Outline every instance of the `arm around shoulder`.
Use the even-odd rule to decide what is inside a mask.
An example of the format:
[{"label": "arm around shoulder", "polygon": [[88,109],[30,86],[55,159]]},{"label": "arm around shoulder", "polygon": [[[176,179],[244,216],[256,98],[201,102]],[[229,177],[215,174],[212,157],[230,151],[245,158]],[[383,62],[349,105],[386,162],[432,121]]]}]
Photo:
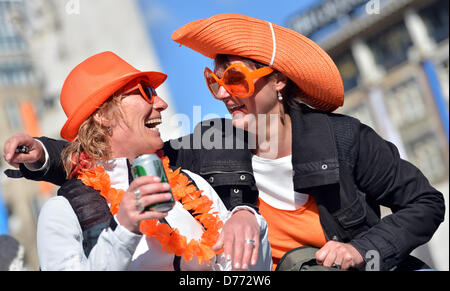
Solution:
[{"label": "arm around shoulder", "polygon": [[43,145],[45,151],[48,155],[46,158],[46,167],[37,171],[28,169],[24,164],[20,164],[20,170],[25,178],[32,180],[39,181],[46,181],[54,184],[60,186],[66,181],[66,177],[63,165],[61,159],[61,153],[64,148],[68,142],[64,140],[57,140],[46,137],[40,137],[36,139]]}]

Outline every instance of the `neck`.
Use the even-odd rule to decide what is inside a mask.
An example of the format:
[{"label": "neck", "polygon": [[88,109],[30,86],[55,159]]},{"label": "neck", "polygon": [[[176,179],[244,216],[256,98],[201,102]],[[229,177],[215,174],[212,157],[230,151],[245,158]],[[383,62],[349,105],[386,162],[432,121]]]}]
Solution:
[{"label": "neck", "polygon": [[111,142],[111,159],[123,158],[127,158],[131,164],[138,155],[129,151],[129,149],[128,149],[121,144],[116,144],[113,142]]},{"label": "neck", "polygon": [[275,159],[287,156],[292,153],[292,125],[290,116],[285,113],[277,114],[266,115],[266,120],[264,125],[264,122],[258,121],[258,125],[261,123],[257,130],[256,147],[253,153],[260,157],[270,159]]}]

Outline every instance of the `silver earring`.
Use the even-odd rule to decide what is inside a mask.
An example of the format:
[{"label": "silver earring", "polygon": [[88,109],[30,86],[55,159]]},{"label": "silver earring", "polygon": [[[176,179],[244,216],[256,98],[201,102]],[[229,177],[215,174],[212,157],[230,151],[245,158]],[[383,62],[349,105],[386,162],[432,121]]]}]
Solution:
[{"label": "silver earring", "polygon": [[284,100],[283,99],[283,97],[281,93],[281,92],[278,91],[277,94],[279,102],[280,101]]}]

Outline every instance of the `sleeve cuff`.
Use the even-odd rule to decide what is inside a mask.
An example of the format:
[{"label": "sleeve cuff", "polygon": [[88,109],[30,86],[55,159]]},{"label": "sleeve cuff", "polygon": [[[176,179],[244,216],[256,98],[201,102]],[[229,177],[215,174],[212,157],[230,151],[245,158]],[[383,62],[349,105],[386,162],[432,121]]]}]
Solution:
[{"label": "sleeve cuff", "polygon": [[[132,255],[135,251],[142,237],[142,235],[133,233],[118,223],[117,227],[114,231],[114,233],[117,237],[117,238]],[[117,222],[117,220],[114,215],[114,218]]]},{"label": "sleeve cuff", "polygon": [[49,155],[47,150],[45,146],[40,140],[36,139],[35,140],[39,142],[44,150],[45,154],[45,161],[43,165],[41,167],[40,163],[24,163],[24,165],[28,170],[33,171],[44,171],[45,173],[48,171],[49,163]]},{"label": "sleeve cuff", "polygon": [[243,205],[239,205],[241,206],[237,206],[234,208],[233,209],[230,214],[230,217],[236,212],[240,210],[246,210],[251,212],[254,214],[258,224],[261,228],[262,224],[263,217],[256,211],[256,210],[249,206]]}]

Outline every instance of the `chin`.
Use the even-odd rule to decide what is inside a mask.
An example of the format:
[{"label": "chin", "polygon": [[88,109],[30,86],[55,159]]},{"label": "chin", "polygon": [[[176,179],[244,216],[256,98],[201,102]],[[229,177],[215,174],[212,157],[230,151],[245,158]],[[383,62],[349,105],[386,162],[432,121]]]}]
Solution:
[{"label": "chin", "polygon": [[159,139],[159,141],[158,142],[154,142],[152,148],[153,148],[153,152],[155,152],[163,148],[164,144],[165,143],[161,140],[163,139]]}]

